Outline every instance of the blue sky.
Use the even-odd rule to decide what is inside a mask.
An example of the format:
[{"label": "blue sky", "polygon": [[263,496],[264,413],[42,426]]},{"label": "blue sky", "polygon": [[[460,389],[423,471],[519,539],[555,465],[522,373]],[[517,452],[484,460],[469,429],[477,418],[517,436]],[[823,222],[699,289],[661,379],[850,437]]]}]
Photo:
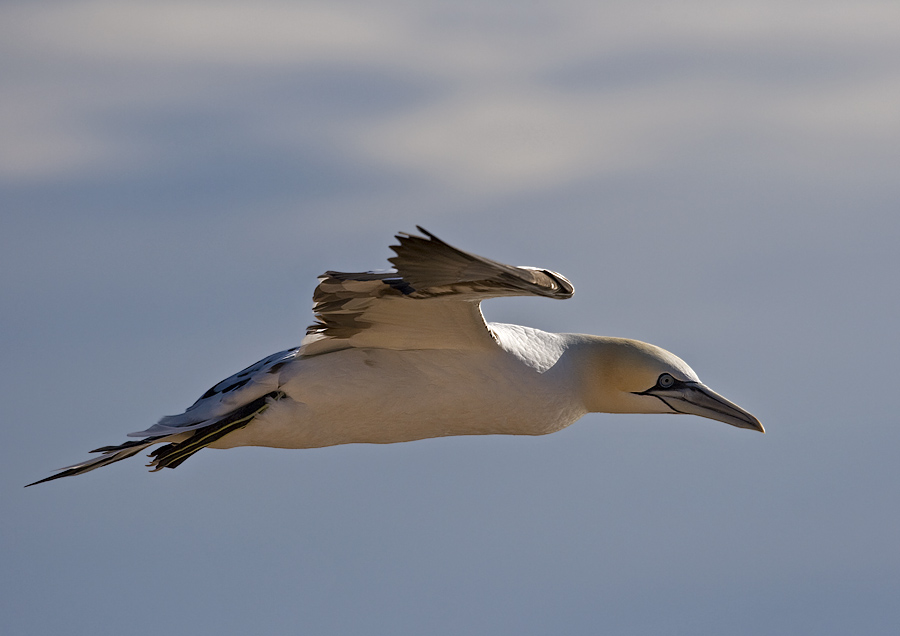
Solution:
[{"label": "blue sky", "polygon": [[[890,634],[900,621],[900,511],[896,390],[900,206],[900,8],[895,2],[255,2],[96,2],[0,3],[0,263],[3,427],[0,616],[10,633],[375,634]],[[189,405],[212,384],[262,357],[298,343],[311,317],[310,298],[318,273],[385,267],[393,234],[419,224],[459,247],[502,261],[553,268],[577,287],[573,300],[502,299],[485,304],[487,318],[553,330],[640,338],[675,351],[711,386],[760,417],[765,437],[695,417],[591,415],[558,434],[540,438],[481,437],[298,451],[251,449],[202,452],[177,469],[149,475],[138,460],[26,490],[22,486]]]}]

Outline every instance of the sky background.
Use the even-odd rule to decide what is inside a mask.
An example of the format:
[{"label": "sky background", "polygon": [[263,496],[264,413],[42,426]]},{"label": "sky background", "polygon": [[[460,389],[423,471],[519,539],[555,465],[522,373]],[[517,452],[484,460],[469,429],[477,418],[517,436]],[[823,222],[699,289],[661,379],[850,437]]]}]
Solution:
[{"label": "sky background", "polygon": [[[894,1],[540,2],[144,2],[0,2],[0,399],[4,408],[0,454],[0,626],[8,634],[480,634],[525,636],[551,634],[893,634],[900,623],[900,428],[897,417],[900,298],[900,4]],[[761,418],[766,436],[700,418],[594,414],[546,438],[476,437],[298,451],[251,448],[202,452],[177,469],[149,475],[139,459],[33,488],[21,487],[190,405],[210,385],[268,354],[297,344],[311,318],[310,295],[321,271],[385,268],[393,234],[420,224],[458,247],[502,261],[557,269],[577,287],[573,300],[503,299],[485,304],[487,318],[553,330],[633,337],[663,346],[684,358],[707,384]]]}]

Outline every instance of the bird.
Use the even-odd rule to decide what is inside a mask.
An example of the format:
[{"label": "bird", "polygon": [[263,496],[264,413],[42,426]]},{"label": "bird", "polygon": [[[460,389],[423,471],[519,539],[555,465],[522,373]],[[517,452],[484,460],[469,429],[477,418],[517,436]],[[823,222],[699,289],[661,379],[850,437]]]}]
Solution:
[{"label": "bird", "polygon": [[759,419],[706,386],[684,360],[658,346],[627,338],[548,332],[521,325],[486,322],[479,307],[484,299],[527,295],[565,300],[573,296],[574,286],[562,275],[549,269],[508,265],[455,248],[418,225],[419,234],[398,232],[391,269],[352,273],[329,271],[320,276],[312,298],[315,317],[300,345],[269,356],[214,385],[180,415],[166,416],[145,430],[128,435],[139,439],[96,449],[98,456],[68,467],[31,485],[88,472],[128,458],[160,443],[149,455],[151,469],[175,468],[203,448],[224,449],[251,446],[303,449],[355,443],[385,444],[448,436],[496,434],[542,435],[560,431],[588,413],[690,414],[765,433]]}]

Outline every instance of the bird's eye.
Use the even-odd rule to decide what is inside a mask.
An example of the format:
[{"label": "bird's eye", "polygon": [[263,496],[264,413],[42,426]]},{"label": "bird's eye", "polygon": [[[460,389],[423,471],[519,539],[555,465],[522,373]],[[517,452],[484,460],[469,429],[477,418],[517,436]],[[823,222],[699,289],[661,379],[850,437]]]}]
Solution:
[{"label": "bird's eye", "polygon": [[671,388],[675,383],[675,378],[671,375],[667,373],[664,373],[659,376],[658,381],[658,386],[664,389]]}]

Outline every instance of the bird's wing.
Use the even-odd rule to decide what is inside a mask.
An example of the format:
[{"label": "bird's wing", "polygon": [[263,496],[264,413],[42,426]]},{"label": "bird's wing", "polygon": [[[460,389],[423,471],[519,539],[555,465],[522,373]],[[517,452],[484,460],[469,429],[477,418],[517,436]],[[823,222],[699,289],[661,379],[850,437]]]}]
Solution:
[{"label": "bird's wing", "polygon": [[130,433],[129,437],[164,436],[206,427],[213,420],[224,417],[253,402],[277,392],[279,388],[279,371],[285,366],[296,360],[300,353],[300,346],[269,356],[218,383],[205,392],[194,404],[181,414],[163,417],[158,423],[143,431]]},{"label": "bird's wing", "polygon": [[330,271],[321,276],[313,297],[316,323],[309,327],[302,345],[301,355],[310,356],[353,347],[397,349],[466,349],[494,346],[494,341],[485,323],[479,307],[480,301],[492,297],[533,295],[562,299],[572,297],[573,287],[564,276],[546,269],[510,266],[456,249],[422,228],[417,227],[425,236],[403,233],[397,235],[400,244],[391,247],[397,255],[389,259],[396,270],[385,272],[346,273]]},{"label": "bird's wing", "polygon": [[268,356],[213,386],[182,414],[163,417],[158,423],[143,431],[128,434],[142,439],[113,446],[105,446],[92,451],[99,456],[62,469],[56,474],[28,485],[34,485],[63,477],[82,474],[132,456],[156,444],[166,444],[151,453],[152,460],[150,464],[156,470],[166,467],[174,468],[201,449],[231,432],[245,426],[274,402],[286,396],[279,388],[279,371],[296,360],[300,354],[300,346]]}]

